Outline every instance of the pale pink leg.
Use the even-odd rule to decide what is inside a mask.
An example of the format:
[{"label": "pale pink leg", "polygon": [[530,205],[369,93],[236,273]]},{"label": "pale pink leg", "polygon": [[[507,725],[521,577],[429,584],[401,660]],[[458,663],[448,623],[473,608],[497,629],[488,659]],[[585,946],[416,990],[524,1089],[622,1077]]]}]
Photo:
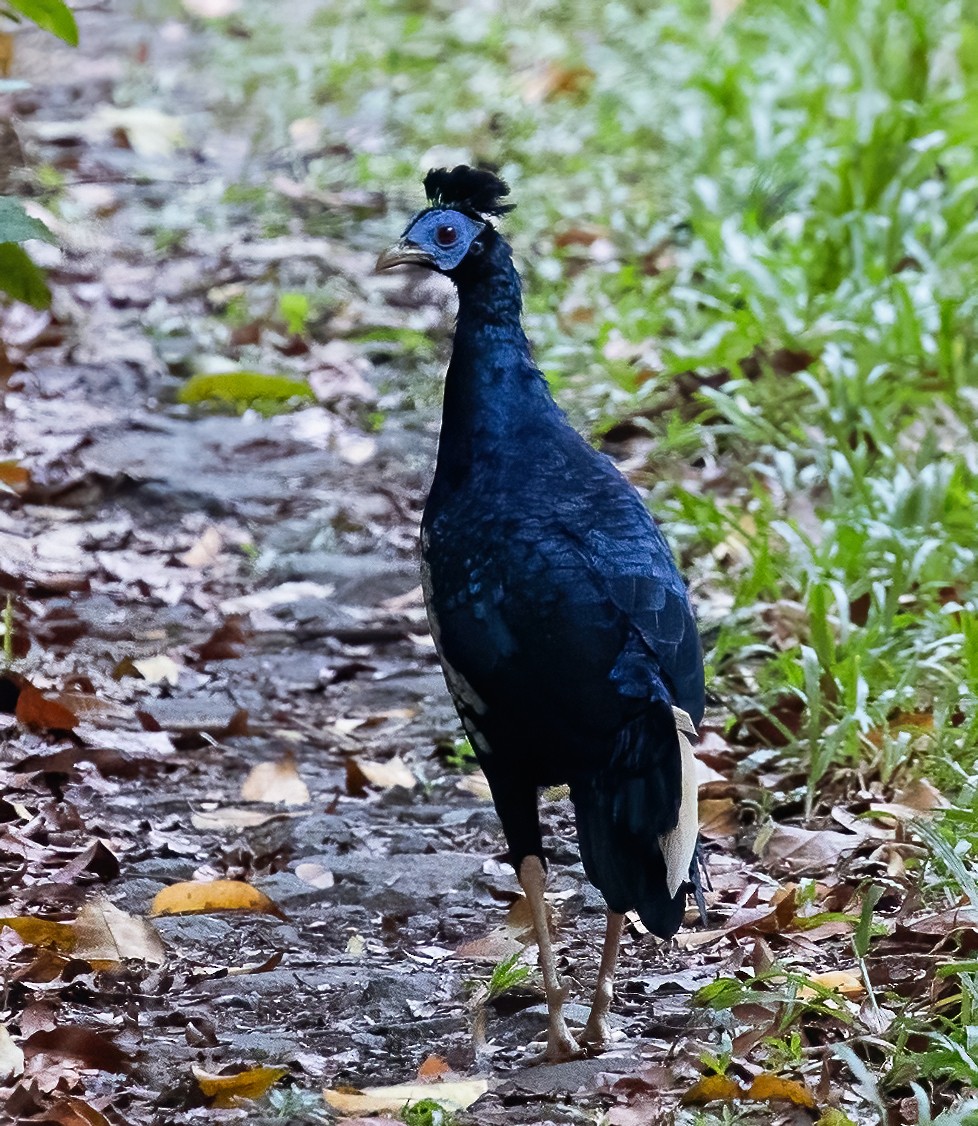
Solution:
[{"label": "pale pink leg", "polygon": [[569,1031],[562,1012],[562,1007],[568,993],[568,987],[559,981],[549,928],[544,897],[546,877],[542,862],[535,856],[529,856],[522,861],[518,875],[530,907],[539,950],[539,960],[544,982],[548,1011],[548,1026],[547,1045],[543,1058],[548,1062],[560,1062],[581,1056],[581,1049]]},{"label": "pale pink leg", "polygon": [[614,977],[620,942],[624,921],[624,916],[609,910],[607,914],[606,929],[594,998],[587,1023],[580,1037],[582,1044],[598,1047],[610,1043],[611,1037],[608,1015],[614,994]]}]

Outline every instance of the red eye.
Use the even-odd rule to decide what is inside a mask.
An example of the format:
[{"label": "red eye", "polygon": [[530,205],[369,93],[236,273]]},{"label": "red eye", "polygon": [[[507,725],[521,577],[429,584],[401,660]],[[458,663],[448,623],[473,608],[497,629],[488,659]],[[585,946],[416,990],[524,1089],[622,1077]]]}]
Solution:
[{"label": "red eye", "polygon": [[443,247],[448,247],[454,244],[457,240],[458,234],[455,228],[450,225],[442,225],[437,228],[435,232],[435,238],[438,244]]}]

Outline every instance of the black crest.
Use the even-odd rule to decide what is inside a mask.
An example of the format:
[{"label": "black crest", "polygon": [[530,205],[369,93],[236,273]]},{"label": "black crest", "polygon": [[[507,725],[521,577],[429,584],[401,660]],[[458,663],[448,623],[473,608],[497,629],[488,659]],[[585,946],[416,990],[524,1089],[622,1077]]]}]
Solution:
[{"label": "black crest", "polygon": [[515,205],[500,202],[510,191],[508,184],[488,170],[459,165],[452,169],[433,169],[428,172],[423,181],[426,196],[432,206],[449,207],[483,216],[500,216],[512,210]]}]

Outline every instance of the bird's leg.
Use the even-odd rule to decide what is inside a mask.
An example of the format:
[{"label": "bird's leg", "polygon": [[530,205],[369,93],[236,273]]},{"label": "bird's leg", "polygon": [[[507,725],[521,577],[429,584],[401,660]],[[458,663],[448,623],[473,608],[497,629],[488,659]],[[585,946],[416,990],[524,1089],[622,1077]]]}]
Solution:
[{"label": "bird's leg", "polygon": [[544,896],[546,876],[541,860],[535,855],[525,857],[520,865],[518,877],[526,895],[530,908],[539,949],[539,960],[544,982],[548,1012],[547,1046],[543,1058],[546,1062],[559,1062],[580,1056],[582,1051],[568,1029],[561,1009],[568,993],[568,987],[559,981],[549,927]]},{"label": "bird's leg", "polygon": [[609,1043],[611,1038],[608,1014],[614,994],[613,982],[624,920],[624,915],[608,910],[607,915],[605,936],[592,1007],[585,1027],[580,1037],[580,1043],[596,1047]]}]

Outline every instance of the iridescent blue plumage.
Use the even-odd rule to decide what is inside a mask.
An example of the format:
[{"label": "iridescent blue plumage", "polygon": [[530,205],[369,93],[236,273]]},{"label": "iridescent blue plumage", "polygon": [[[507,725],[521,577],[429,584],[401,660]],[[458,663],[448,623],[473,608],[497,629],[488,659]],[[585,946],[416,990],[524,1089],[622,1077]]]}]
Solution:
[{"label": "iridescent blue plumage", "polygon": [[[704,707],[703,663],[693,613],[669,548],[637,493],[606,456],[593,449],[568,423],[532,360],[521,322],[521,288],[508,245],[489,221],[463,202],[452,207],[441,196],[409,228],[386,262],[415,261],[439,269],[454,281],[459,295],[458,323],[447,377],[437,467],[422,522],[423,577],[429,616],[450,689],[492,790],[514,865],[543,853],[537,809],[538,786],[569,782],[585,870],[615,913],[635,909],[651,932],[667,938],[679,928],[687,890],[670,891],[661,840],[677,828],[683,791],[683,762],[673,709],[678,706],[698,724]],[[450,235],[466,239],[465,252],[449,268],[439,263]],[[464,187],[465,169],[452,172]]]}]

